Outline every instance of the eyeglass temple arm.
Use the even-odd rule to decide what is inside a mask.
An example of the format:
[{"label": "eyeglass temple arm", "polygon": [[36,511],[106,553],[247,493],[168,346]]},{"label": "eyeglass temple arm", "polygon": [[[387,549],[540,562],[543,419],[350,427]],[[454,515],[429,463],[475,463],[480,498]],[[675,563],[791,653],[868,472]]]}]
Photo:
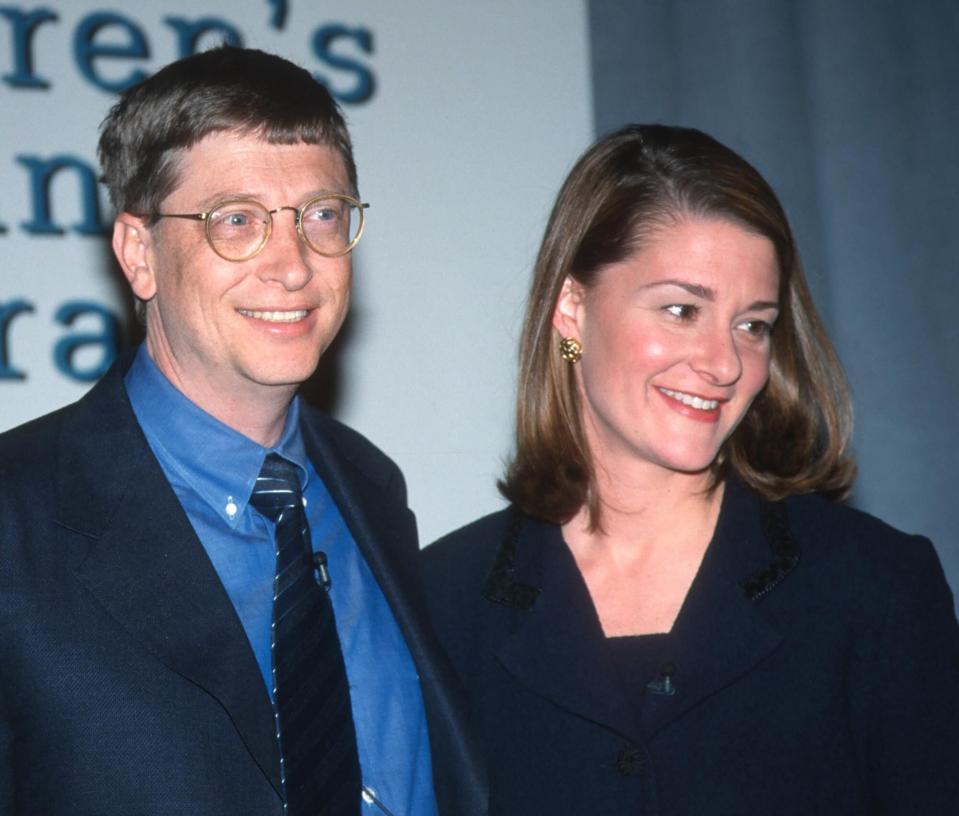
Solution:
[{"label": "eyeglass temple arm", "polygon": [[161,218],[176,218],[200,221],[205,222],[211,213],[205,212],[203,213],[175,214],[169,213],[157,213],[151,216],[158,219]]}]

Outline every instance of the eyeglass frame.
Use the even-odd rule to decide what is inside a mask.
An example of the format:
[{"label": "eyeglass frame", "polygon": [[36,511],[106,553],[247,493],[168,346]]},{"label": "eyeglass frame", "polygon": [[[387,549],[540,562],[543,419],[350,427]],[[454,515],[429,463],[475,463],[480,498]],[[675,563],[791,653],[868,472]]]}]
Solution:
[{"label": "eyeglass frame", "polygon": [[[250,260],[260,254],[268,243],[273,231],[273,214],[289,209],[294,212],[297,235],[304,246],[322,257],[331,258],[342,257],[352,252],[362,236],[365,228],[365,219],[364,210],[370,207],[369,203],[360,201],[353,196],[341,193],[322,193],[311,198],[298,207],[286,205],[270,209],[255,198],[227,198],[217,202],[205,212],[189,213],[154,213],[140,214],[139,217],[156,219],[167,218],[175,218],[199,221],[204,223],[204,232],[208,245],[218,256],[229,262],[240,263]],[[216,247],[210,235],[210,215],[228,204],[251,203],[263,209],[269,217],[263,238],[255,250],[248,255],[238,259],[225,256]],[[346,248],[334,254],[322,252],[313,245],[305,235],[302,225],[302,213],[314,202],[331,198],[345,201],[357,210],[360,219],[357,233]]]}]

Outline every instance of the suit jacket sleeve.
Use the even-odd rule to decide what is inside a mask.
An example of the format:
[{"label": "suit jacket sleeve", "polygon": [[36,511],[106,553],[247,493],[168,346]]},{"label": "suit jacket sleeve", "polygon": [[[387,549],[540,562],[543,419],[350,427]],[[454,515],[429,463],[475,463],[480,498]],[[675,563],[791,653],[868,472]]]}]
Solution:
[{"label": "suit jacket sleeve", "polygon": [[939,813],[944,801],[959,802],[959,635],[953,610],[953,599],[934,550],[929,541],[916,537],[912,546],[901,548],[896,581],[889,581],[884,612],[857,645],[856,673],[850,677],[851,704],[859,719],[866,772],[872,784],[878,812],[885,814]]},{"label": "suit jacket sleeve", "polygon": [[13,756],[12,735],[10,730],[6,700],[4,699],[2,686],[0,686],[0,814],[11,814],[13,810]]}]

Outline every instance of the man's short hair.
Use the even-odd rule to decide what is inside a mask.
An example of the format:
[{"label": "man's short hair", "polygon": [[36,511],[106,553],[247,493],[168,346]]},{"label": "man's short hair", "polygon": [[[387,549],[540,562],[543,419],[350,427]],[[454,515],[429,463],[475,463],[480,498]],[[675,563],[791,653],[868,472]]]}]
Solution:
[{"label": "man's short hair", "polygon": [[123,93],[102,123],[98,156],[115,211],[141,215],[158,212],[161,202],[178,186],[178,161],[181,153],[214,132],[231,131],[247,136],[253,135],[273,144],[305,143],[330,146],[341,155],[354,196],[359,192],[351,142],[341,111],[326,88],[306,70],[281,57],[258,50],[222,46],[171,63]]}]

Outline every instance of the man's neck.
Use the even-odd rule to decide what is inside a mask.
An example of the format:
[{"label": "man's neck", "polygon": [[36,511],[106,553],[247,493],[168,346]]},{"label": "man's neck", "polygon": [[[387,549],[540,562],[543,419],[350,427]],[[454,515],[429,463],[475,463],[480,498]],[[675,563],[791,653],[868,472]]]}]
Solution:
[{"label": "man's neck", "polygon": [[284,429],[290,404],[295,394],[295,386],[280,387],[275,385],[276,394],[258,394],[256,398],[239,397],[225,398],[221,394],[214,404],[205,404],[190,393],[184,392],[187,397],[205,411],[226,425],[266,448],[272,447],[280,438]]},{"label": "man's neck", "polygon": [[191,377],[189,371],[172,364],[170,359],[162,354],[156,355],[148,340],[147,350],[159,370],[172,385],[199,408],[234,430],[266,448],[272,447],[279,439],[284,429],[288,412],[297,389],[297,384],[269,385],[251,382],[244,383],[215,381],[205,377]]}]

